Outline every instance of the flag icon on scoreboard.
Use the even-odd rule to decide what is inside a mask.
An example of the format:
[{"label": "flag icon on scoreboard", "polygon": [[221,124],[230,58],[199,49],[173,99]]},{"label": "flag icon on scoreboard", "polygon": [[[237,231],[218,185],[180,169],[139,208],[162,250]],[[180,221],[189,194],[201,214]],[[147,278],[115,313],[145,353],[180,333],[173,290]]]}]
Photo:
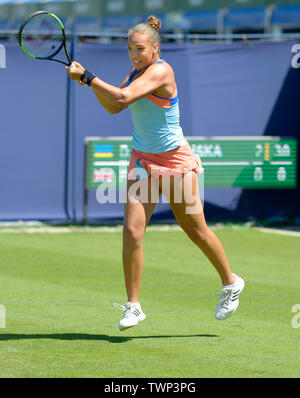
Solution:
[{"label": "flag icon on scoreboard", "polygon": [[114,181],[114,170],[110,168],[103,168],[99,169],[94,169],[94,182],[105,182],[110,183]]},{"label": "flag icon on scoreboard", "polygon": [[112,158],[114,155],[113,149],[113,145],[107,144],[100,144],[94,146],[94,157],[99,158]]}]

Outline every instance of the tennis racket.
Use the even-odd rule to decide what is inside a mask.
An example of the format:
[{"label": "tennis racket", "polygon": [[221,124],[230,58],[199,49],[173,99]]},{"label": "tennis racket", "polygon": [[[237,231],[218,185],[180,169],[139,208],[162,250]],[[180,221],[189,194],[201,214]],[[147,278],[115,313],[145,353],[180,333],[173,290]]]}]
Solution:
[{"label": "tennis racket", "polygon": [[[68,54],[66,46],[66,41],[64,27],[62,23],[58,17],[52,13],[44,11],[39,11],[27,17],[20,27],[18,34],[18,41],[23,51],[32,58],[42,60],[48,60],[58,62],[71,67],[72,63]],[[68,63],[54,57],[59,53],[62,48],[64,48],[65,53]]]}]

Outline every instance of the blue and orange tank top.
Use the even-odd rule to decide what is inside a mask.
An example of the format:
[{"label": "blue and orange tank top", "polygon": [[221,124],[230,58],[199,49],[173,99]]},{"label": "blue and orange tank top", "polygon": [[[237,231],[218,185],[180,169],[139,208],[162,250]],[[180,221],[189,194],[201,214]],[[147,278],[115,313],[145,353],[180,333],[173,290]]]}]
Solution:
[{"label": "blue and orange tank top", "polygon": [[[185,141],[180,123],[179,107],[178,102],[178,94],[174,97],[161,97],[155,91],[147,96],[143,97],[129,105],[132,115],[132,120],[134,125],[133,140],[132,139],[133,148],[139,151],[149,153],[160,153],[168,151],[185,144]],[[134,76],[137,72],[136,68],[131,74],[127,82],[127,86],[131,83]],[[164,62],[163,57],[155,63]]]}]

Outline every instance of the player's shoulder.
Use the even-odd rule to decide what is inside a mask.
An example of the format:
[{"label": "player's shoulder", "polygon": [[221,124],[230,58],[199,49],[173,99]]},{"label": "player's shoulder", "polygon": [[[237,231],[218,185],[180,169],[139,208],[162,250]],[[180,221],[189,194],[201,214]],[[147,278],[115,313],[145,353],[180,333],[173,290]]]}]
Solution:
[{"label": "player's shoulder", "polygon": [[161,59],[161,61],[153,64],[148,68],[152,71],[151,72],[159,74],[168,74],[173,73],[173,70],[171,66],[163,59]]},{"label": "player's shoulder", "polygon": [[135,69],[134,66],[131,66],[131,67],[127,75],[124,80],[119,87],[120,88],[125,88],[127,85],[129,79],[131,75]]},{"label": "player's shoulder", "polygon": [[131,66],[127,75],[127,78],[129,78],[135,70],[135,67],[133,66]]}]

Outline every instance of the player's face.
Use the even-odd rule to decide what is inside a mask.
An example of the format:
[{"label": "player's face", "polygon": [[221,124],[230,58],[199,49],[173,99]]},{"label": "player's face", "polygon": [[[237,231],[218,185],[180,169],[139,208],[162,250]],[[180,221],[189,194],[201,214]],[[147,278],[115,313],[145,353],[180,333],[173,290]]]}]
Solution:
[{"label": "player's face", "polygon": [[151,64],[158,58],[158,45],[156,42],[153,46],[148,36],[141,33],[136,32],[131,35],[128,41],[128,51],[129,57],[132,63],[137,70],[141,70],[141,69],[145,68]]}]

